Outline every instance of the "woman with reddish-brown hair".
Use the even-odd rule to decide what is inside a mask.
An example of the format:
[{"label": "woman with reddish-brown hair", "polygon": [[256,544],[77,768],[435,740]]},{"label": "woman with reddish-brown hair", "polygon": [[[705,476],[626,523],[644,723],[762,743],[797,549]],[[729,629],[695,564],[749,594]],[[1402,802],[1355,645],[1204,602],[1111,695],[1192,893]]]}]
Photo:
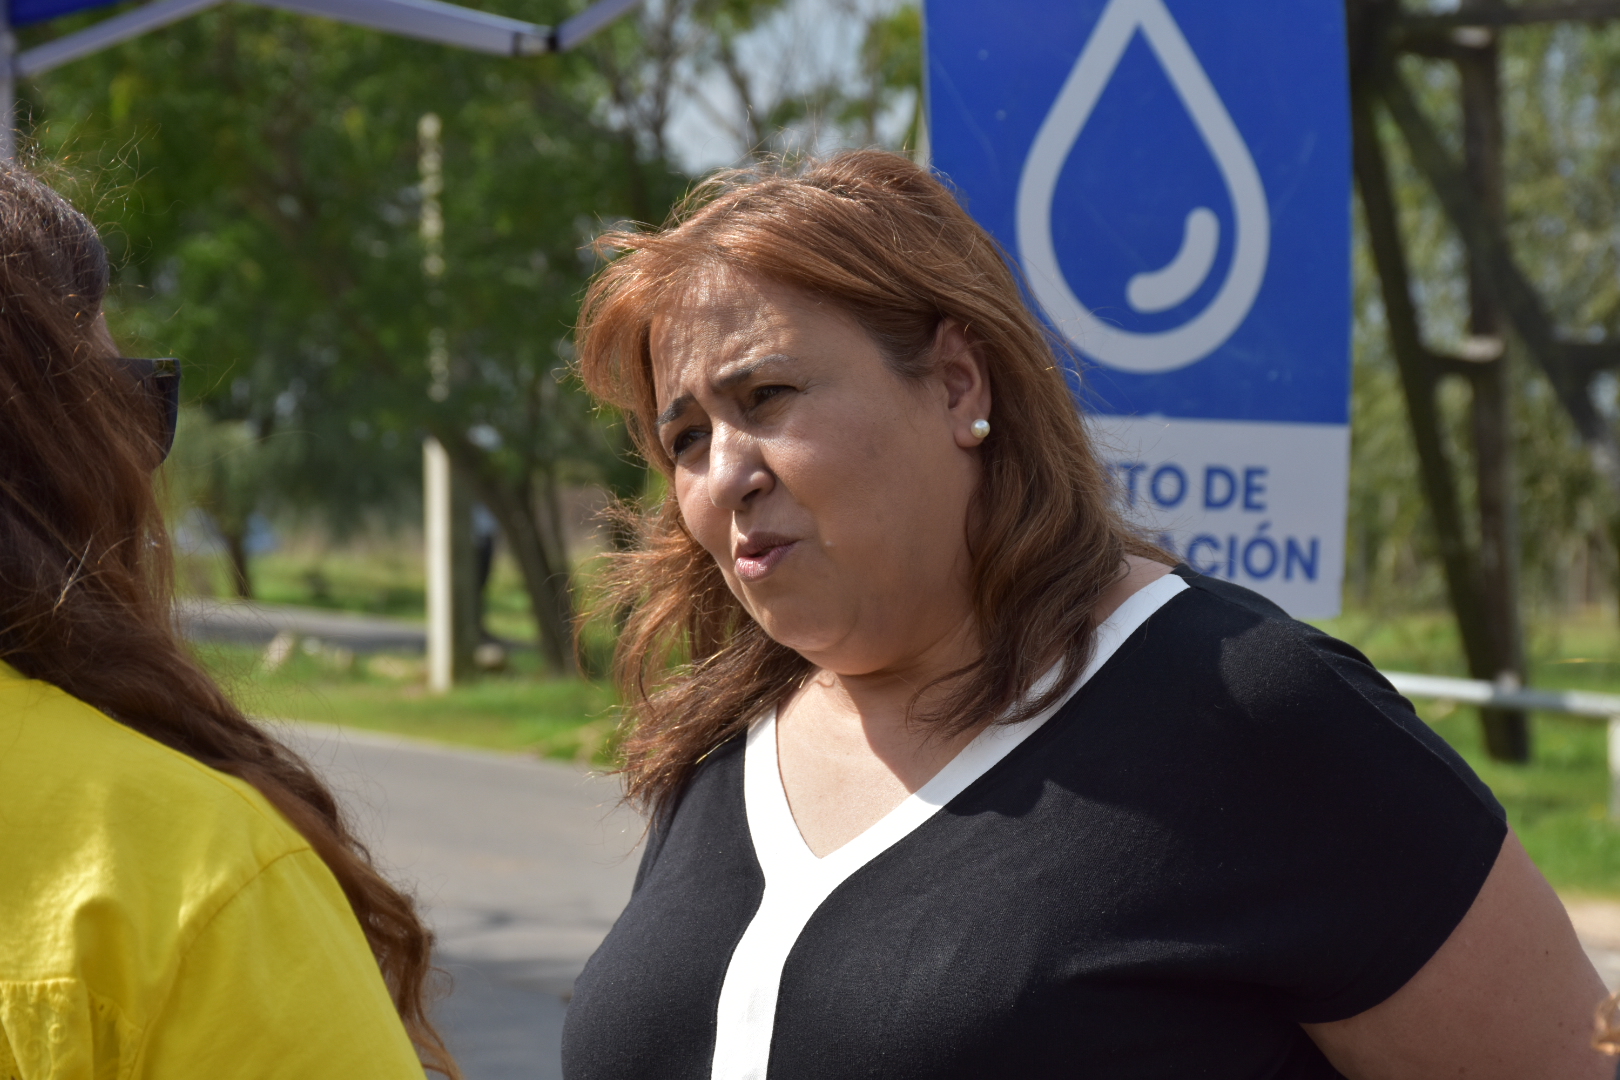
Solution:
[{"label": "woman with reddish-brown hair", "polygon": [[1593,1080],[1614,1070],[1591,1046],[1591,1016],[1604,991],[1561,908],[1483,785],[1359,654],[1240,587],[1192,572],[1123,521],[1051,343],[994,243],[929,172],[896,155],[864,150],[784,171],[727,174],[702,187],[664,229],[605,238],[618,255],[587,293],[577,344],[586,386],[621,412],[641,452],[668,485],[638,521],[640,543],[612,563],[606,607],[623,623],[617,666],[627,708],[624,779],[652,823],[633,898],[577,983],[563,1038],[567,1080],[937,1080],[992,1077]]},{"label": "woman with reddish-brown hair", "polygon": [[0,167],[0,1077],[10,1080],[420,1079],[424,1065],[452,1078],[458,1073],[425,1012],[431,940],[410,899],[379,875],[324,783],[298,756],[241,714],[178,640],[170,608],[171,558],[152,478],[173,439],[179,378],[172,362],[120,360],[100,312],[109,277],[105,252],[91,224],[50,188],[21,168]]}]

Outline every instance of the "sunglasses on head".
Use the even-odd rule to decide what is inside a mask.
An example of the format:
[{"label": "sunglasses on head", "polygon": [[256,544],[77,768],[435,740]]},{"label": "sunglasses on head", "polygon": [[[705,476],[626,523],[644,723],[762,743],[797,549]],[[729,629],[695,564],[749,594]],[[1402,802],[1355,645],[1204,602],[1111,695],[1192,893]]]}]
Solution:
[{"label": "sunglasses on head", "polygon": [[147,359],[119,357],[115,360],[141,387],[150,396],[158,410],[160,422],[159,442],[165,460],[173,446],[178,421],[181,376],[179,359],[173,358]]}]

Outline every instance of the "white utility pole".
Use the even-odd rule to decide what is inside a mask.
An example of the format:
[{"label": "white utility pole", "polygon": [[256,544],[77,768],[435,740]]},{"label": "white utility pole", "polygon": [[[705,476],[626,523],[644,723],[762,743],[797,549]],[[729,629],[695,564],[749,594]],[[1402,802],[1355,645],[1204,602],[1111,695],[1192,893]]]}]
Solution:
[{"label": "white utility pole", "polygon": [[470,504],[454,480],[449,456],[437,439],[429,437],[423,442],[427,624],[427,670],[429,691],[444,694],[471,671],[477,621],[470,600],[472,581],[472,538]]},{"label": "white utility pole", "polygon": [[[428,685],[431,692],[444,693],[471,673],[478,634],[470,499],[455,479],[447,451],[435,437],[424,439],[424,527],[428,625],[427,648]],[[438,115],[428,112],[419,119],[418,129],[421,208],[419,230],[424,252],[422,269],[431,304],[437,305],[446,265],[444,257],[442,126]],[[451,392],[450,356],[445,328],[436,325],[428,332],[428,396],[435,402],[446,402]]]},{"label": "white utility pole", "polygon": [[428,620],[427,641],[427,676],[429,689],[436,694],[448,691],[455,682],[452,608],[454,600],[454,585],[451,572],[453,561],[451,557],[452,481],[448,455],[438,440],[430,436],[423,442],[425,527],[426,603]]},{"label": "white utility pole", "polygon": [[[429,435],[423,442],[424,482],[424,541],[427,629],[427,666],[429,691],[447,693],[457,681],[455,635],[454,481],[448,454],[437,439]],[[430,112],[422,116],[418,123],[420,206],[419,234],[424,249],[423,274],[430,287],[443,277],[442,160],[440,119]],[[430,331],[429,357],[430,385],[427,393],[434,401],[444,401],[448,396],[448,351],[441,327]]]}]

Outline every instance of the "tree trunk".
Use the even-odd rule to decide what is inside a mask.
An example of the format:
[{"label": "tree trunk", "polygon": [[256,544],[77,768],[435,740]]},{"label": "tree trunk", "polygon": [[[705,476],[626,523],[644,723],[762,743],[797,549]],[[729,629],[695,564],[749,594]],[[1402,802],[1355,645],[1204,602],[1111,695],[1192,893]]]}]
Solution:
[{"label": "tree trunk", "polygon": [[568,676],[577,673],[573,629],[574,612],[570,576],[564,552],[554,554],[543,531],[534,496],[535,488],[532,473],[513,483],[486,466],[485,452],[463,440],[445,443],[456,469],[496,519],[521,574],[537,625],[539,654],[552,671]]},{"label": "tree trunk", "polygon": [[232,587],[238,599],[249,600],[253,598],[253,592],[249,558],[246,548],[246,528],[221,530],[225,544]]},{"label": "tree trunk", "polygon": [[522,574],[539,631],[541,653],[553,671],[572,675],[577,671],[573,635],[573,607],[568,568],[555,562],[550,556],[527,491],[508,491],[490,507],[499,522]]},{"label": "tree trunk", "polygon": [[[1505,328],[1491,273],[1476,250],[1469,249],[1470,332],[1474,337],[1479,370],[1472,379],[1471,427],[1476,470],[1479,523],[1479,561],[1485,611],[1484,635],[1490,656],[1488,669],[1473,674],[1513,689],[1524,685],[1526,670],[1519,598],[1519,545],[1512,429],[1512,388],[1508,354],[1502,342]],[[1499,51],[1494,34],[1486,44],[1456,51],[1455,62],[1460,74],[1466,176],[1472,192],[1492,227],[1500,230],[1504,224],[1503,138],[1499,80]],[[1525,762],[1530,758],[1529,718],[1523,710],[1483,709],[1481,718],[1487,751],[1497,760]],[[1463,0],[1462,9],[1481,7],[1481,0]]]}]

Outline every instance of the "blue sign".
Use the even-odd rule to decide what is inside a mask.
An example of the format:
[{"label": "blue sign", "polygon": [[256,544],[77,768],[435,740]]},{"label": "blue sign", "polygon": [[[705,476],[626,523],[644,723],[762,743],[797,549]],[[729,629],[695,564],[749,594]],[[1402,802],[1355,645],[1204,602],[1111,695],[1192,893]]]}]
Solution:
[{"label": "blue sign", "polygon": [[1299,615],[1337,611],[1348,464],[1351,160],[1344,14],[1341,0],[1007,0],[994,4],[928,0],[926,7],[929,130],[933,165],[957,187],[967,207],[1019,264],[1032,301],[1079,356],[1079,400],[1119,450],[1114,459],[1124,496],[1190,563],[1268,592]]}]

